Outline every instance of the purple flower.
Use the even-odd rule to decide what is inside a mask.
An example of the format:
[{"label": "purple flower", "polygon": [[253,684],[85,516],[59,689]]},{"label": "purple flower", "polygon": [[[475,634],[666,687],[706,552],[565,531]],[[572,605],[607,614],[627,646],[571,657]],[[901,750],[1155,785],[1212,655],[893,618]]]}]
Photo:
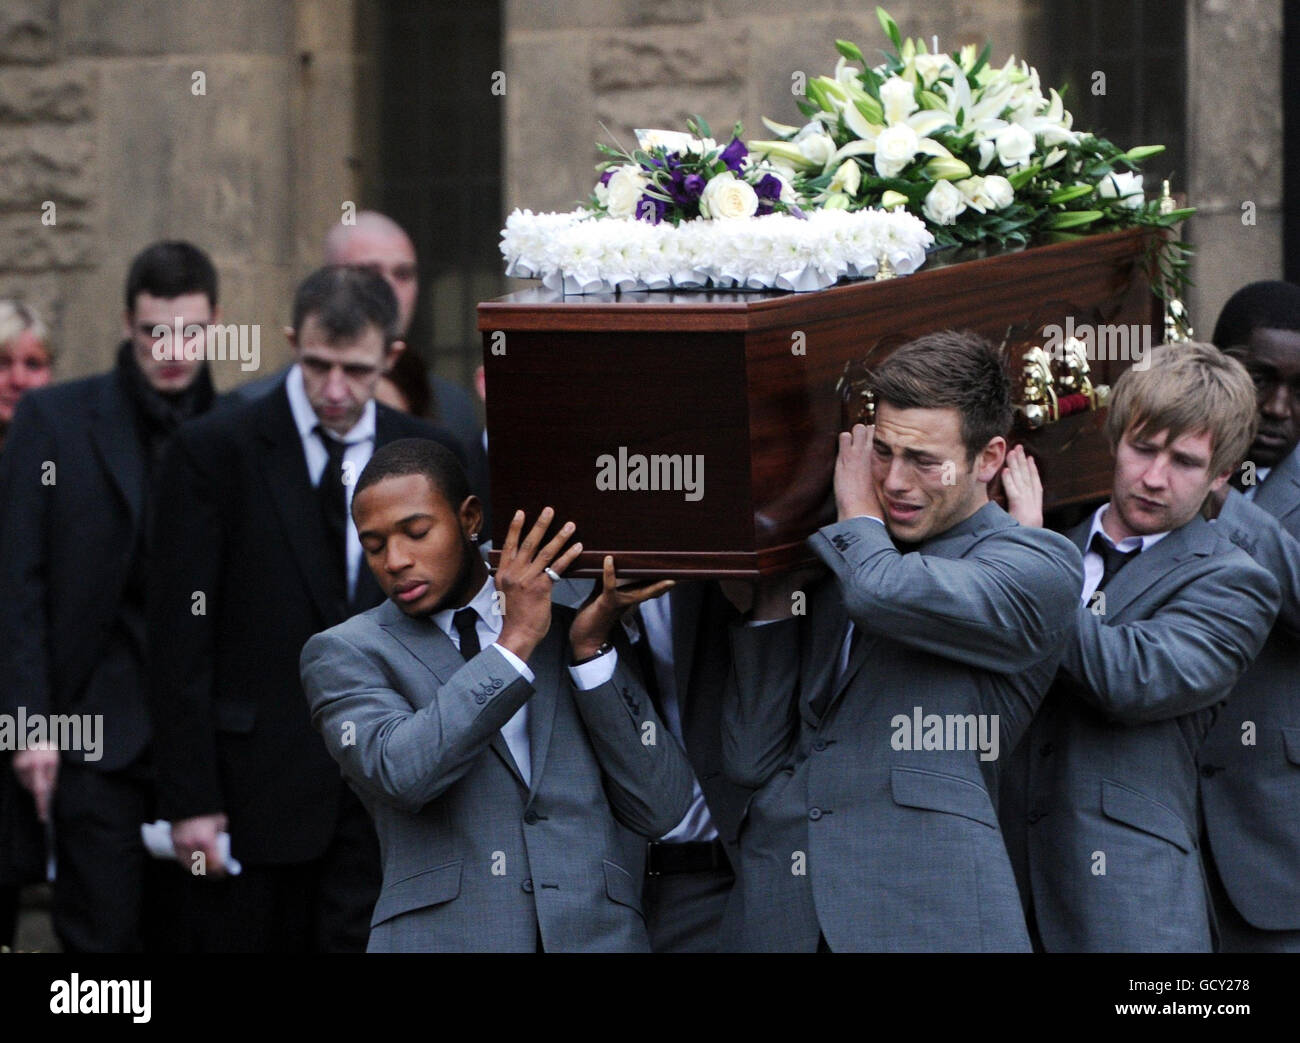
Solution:
[{"label": "purple flower", "polygon": [[608,185],[609,181],[612,177],[615,171],[613,167],[610,167],[603,172],[598,182],[603,185]]},{"label": "purple flower", "polygon": [[759,199],[774,202],[779,201],[782,190],[782,182],[772,174],[765,174],[761,180],[755,186],[755,192]]},{"label": "purple flower", "polygon": [[734,137],[721,154],[720,158],[732,172],[738,175],[741,174],[742,162],[748,154],[748,149],[740,139]]},{"label": "purple flower", "polygon": [[701,175],[695,174],[690,174],[685,177],[682,183],[682,190],[684,195],[691,199],[698,199],[705,187],[705,180]]},{"label": "purple flower", "polygon": [[667,202],[645,193],[643,193],[637,204],[635,218],[657,224],[666,218],[668,206]]}]

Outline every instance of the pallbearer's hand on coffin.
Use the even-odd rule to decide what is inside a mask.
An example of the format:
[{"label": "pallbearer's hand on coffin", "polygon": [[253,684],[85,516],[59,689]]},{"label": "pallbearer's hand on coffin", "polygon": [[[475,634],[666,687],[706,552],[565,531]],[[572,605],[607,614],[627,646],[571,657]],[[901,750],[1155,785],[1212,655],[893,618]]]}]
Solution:
[{"label": "pallbearer's hand on coffin", "polygon": [[872,483],[871,464],[874,427],[856,423],[850,432],[840,432],[839,437],[839,448],[834,474],[834,488],[837,511],[837,520],[842,521],[852,517],[871,516],[883,520],[883,513]]},{"label": "pallbearer's hand on coffin", "polygon": [[520,541],[526,518],[522,509],[515,512],[505,539],[495,578],[496,589],[503,595],[503,628],[497,642],[526,662],[549,629],[551,618],[551,597],[554,581],[551,574],[560,575],[582,551],[582,543],[576,543],[561,553],[565,543],[573,536],[575,525],[567,521],[549,542],[539,547],[555,514],[550,506],[543,508],[529,533]]},{"label": "pallbearer's hand on coffin", "polygon": [[1022,525],[1033,527],[1043,527],[1043,489],[1035,461],[1025,453],[1023,446],[1017,445],[1006,455],[1006,464],[1002,472],[1002,484],[1006,495],[1008,512]]},{"label": "pallbearer's hand on coffin", "polygon": [[595,654],[607,641],[614,625],[629,611],[637,605],[661,595],[675,585],[673,580],[665,580],[644,584],[618,585],[613,556],[606,556],[603,561],[602,585],[599,591],[584,605],[575,618],[570,630],[570,640],[575,660],[582,660]]}]

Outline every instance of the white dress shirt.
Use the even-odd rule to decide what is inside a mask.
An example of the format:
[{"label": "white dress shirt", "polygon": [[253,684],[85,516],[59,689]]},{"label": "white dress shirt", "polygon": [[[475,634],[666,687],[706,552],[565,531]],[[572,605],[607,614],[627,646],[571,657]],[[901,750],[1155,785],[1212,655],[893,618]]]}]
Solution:
[{"label": "white dress shirt", "polygon": [[[356,425],[340,439],[346,446],[343,458],[343,480],[347,506],[346,541],[347,583],[349,600],[354,595],[359,566],[362,559],[362,548],[351,515],[351,502],[355,482],[373,454],[375,443],[375,405],[373,399],[367,402]],[[291,410],[303,447],[310,480],[314,487],[318,487],[328,460],[328,453],[316,428],[320,422],[308,399],[300,367],[295,364],[288,372],[285,383]]]},{"label": "white dress shirt", "polygon": [[[535,675],[525,661],[497,642],[503,627],[503,617],[497,610],[494,579],[490,574],[473,599],[465,606],[476,612],[476,628],[481,650],[493,646],[530,685],[535,682]],[[531,757],[528,730],[529,705],[526,701],[500,730],[524,781],[531,784]],[[617,652],[610,652],[580,666],[571,666],[568,670],[578,690],[589,690],[611,680],[617,661]],[[453,624],[458,609],[446,609],[433,614],[432,620],[459,651],[461,639]]]},{"label": "white dress shirt", "polygon": [[[685,745],[673,654],[673,628],[669,598],[667,594],[644,602],[639,606],[644,632],[636,624],[635,614],[624,618],[630,639],[648,641],[665,724],[684,749]],[[692,801],[683,819],[669,832],[663,835],[659,840],[676,843],[714,840],[718,835],[698,780],[692,772]]]},{"label": "white dress shirt", "polygon": [[1100,583],[1104,570],[1104,561],[1100,553],[1091,549],[1094,534],[1100,533],[1103,539],[1114,548],[1122,552],[1138,550],[1145,551],[1169,534],[1168,530],[1158,533],[1141,536],[1126,537],[1117,543],[1105,532],[1102,523],[1105,512],[1111,507],[1109,503],[1101,506],[1094,514],[1085,547],[1084,560],[1084,580],[1081,599],[1086,606]]}]

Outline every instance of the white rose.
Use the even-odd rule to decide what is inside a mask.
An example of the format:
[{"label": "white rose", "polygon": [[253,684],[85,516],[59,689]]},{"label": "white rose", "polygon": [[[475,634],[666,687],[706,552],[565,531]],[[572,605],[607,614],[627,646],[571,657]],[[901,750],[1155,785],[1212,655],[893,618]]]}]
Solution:
[{"label": "white rose", "polygon": [[896,76],[885,81],[879,88],[880,98],[887,124],[903,123],[917,108],[912,82]]},{"label": "white rose", "polygon": [[706,185],[700,199],[700,210],[702,215],[708,218],[721,219],[746,218],[755,215],[758,205],[758,199],[753,187],[746,182],[738,179],[729,171],[713,177]]},{"label": "white rose", "polygon": [[797,141],[797,145],[802,155],[811,162],[824,167],[834,154],[836,150],[834,140],[828,135],[824,133],[815,133]]},{"label": "white rose", "polygon": [[999,131],[994,140],[994,144],[997,156],[1004,167],[1021,167],[1029,165],[1036,144],[1034,135],[1017,124],[1012,124]]},{"label": "white rose", "polygon": [[906,124],[899,124],[885,128],[876,139],[875,166],[881,177],[893,177],[900,173],[914,158],[918,149],[919,139],[915,131]]},{"label": "white rose", "polygon": [[1143,175],[1131,172],[1118,172],[1106,175],[1097,186],[1097,195],[1104,199],[1118,199],[1121,206],[1130,209],[1139,209],[1144,203]]},{"label": "white rose", "polygon": [[956,219],[966,208],[961,191],[949,181],[938,181],[926,196],[922,209],[924,216],[932,222],[939,225],[949,225],[955,223]]},{"label": "white rose", "polygon": [[998,175],[976,176],[954,182],[966,204],[981,213],[1002,209],[1010,205],[1014,198],[1014,190],[1007,179]]},{"label": "white rose", "polygon": [[983,194],[989,200],[990,208],[996,210],[1001,210],[1011,205],[1014,201],[1015,191],[1010,181],[1001,175],[989,175],[984,177]]},{"label": "white rose", "polygon": [[606,203],[610,216],[618,218],[636,217],[636,206],[649,180],[637,166],[625,165],[618,168],[611,177],[607,185]]}]

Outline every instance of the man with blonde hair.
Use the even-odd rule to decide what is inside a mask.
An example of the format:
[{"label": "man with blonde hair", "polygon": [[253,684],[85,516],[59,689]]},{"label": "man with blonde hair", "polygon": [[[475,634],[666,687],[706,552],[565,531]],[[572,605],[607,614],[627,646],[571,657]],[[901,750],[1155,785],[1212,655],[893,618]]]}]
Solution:
[{"label": "man with blonde hair", "polygon": [[[1243,366],[1207,344],[1184,344],[1154,348],[1148,370],[1127,370],[1115,385],[1105,429],[1116,461],[1111,499],[1068,535],[1085,555],[1077,635],[1069,644],[1055,683],[1010,766],[1003,793],[1002,818],[1036,945],[1047,951],[1211,951],[1212,922],[1198,844],[1199,820],[1196,755],[1221,703],[1260,650],[1279,608],[1279,587],[1270,575],[1201,516],[1206,497],[1222,487],[1252,441],[1256,411],[1255,390]],[[1025,524],[1041,524],[1041,492],[1032,463],[1018,447],[1009,457],[1005,480],[1011,513]]]}]

